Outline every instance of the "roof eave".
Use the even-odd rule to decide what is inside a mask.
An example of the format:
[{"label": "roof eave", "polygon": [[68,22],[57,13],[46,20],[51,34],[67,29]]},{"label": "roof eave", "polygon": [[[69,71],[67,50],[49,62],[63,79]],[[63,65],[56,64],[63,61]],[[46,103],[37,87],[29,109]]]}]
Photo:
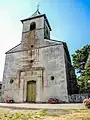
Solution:
[{"label": "roof eave", "polygon": [[43,16],[45,19],[49,27],[50,31],[52,30],[49,23],[47,18],[45,14],[41,14],[43,15],[38,15],[38,16],[31,17],[21,20],[19,20],[23,23],[25,21],[33,19],[40,17],[42,17]]},{"label": "roof eave", "polygon": [[29,20],[40,17],[44,16],[44,14],[40,15],[32,17],[31,17],[21,20],[20,20],[23,24],[23,21]]}]

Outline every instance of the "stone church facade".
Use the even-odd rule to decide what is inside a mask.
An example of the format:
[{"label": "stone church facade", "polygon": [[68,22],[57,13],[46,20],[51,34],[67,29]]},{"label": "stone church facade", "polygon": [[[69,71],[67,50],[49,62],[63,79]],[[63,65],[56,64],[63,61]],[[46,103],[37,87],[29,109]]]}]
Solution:
[{"label": "stone church facade", "polygon": [[64,101],[68,101],[68,95],[71,94],[76,93],[77,91],[75,75],[73,67],[72,67],[68,49],[66,43],[64,42],[50,39],[50,34],[51,28],[47,18],[45,14],[42,14],[37,10],[31,17],[26,19],[22,20],[21,21],[23,25],[22,34],[22,38],[21,43],[16,46],[8,51],[6,52],[6,56],[4,69],[2,85],[2,95],[4,102],[8,97],[12,99],[16,102],[47,102],[49,98],[54,97]]}]

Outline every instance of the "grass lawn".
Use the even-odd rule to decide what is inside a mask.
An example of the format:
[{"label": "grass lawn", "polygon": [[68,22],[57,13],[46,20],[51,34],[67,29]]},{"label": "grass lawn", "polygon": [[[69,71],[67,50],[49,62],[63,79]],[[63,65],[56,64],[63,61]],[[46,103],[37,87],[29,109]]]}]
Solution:
[{"label": "grass lawn", "polygon": [[4,108],[0,108],[0,120],[90,120],[90,109],[76,110],[77,109],[73,110],[24,110],[12,109]]}]

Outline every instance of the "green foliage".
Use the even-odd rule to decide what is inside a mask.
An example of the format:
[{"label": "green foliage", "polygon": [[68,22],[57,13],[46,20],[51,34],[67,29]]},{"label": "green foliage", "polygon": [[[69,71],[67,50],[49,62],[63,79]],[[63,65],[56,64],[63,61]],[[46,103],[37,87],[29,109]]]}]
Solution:
[{"label": "green foliage", "polygon": [[[82,48],[76,51],[75,52],[72,56],[73,65],[77,73],[77,79],[80,91],[80,93],[83,93],[90,92],[90,90],[89,86],[90,86],[88,82],[89,79],[90,81],[90,62],[89,60],[87,64],[87,60],[90,53],[90,45],[87,45]],[[78,75],[79,73],[79,77]]]},{"label": "green foliage", "polygon": [[75,52],[72,56],[73,65],[74,67],[77,71],[77,72],[81,73],[84,68],[86,62],[90,51],[90,45],[87,45],[82,48],[76,51]]}]

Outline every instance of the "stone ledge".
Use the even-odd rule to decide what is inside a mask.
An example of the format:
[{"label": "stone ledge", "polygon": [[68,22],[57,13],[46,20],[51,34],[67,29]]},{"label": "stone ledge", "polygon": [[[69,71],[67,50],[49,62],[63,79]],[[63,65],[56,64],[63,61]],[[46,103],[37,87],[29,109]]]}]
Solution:
[{"label": "stone ledge", "polygon": [[81,103],[75,104],[39,104],[31,103],[33,104],[29,103],[11,103],[13,104],[7,103],[0,103],[0,107],[7,108],[20,109],[85,109],[85,108],[84,104],[79,104]]}]

